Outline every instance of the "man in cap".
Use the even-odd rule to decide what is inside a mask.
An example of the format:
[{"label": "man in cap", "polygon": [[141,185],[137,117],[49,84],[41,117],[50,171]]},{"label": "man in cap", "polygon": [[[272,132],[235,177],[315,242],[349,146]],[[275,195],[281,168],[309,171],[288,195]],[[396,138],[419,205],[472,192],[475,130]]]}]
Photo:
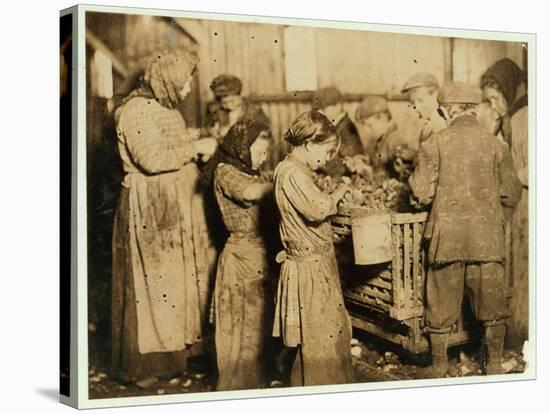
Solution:
[{"label": "man in cap", "polygon": [[420,118],[423,119],[424,123],[420,132],[419,142],[425,141],[432,135],[447,127],[445,120],[439,115],[438,110],[439,105],[438,100],[438,94],[439,84],[437,80],[434,76],[427,73],[417,73],[410,78],[403,87],[401,92],[407,94],[409,102],[413,105],[413,109],[417,112]]},{"label": "man in cap", "polygon": [[521,185],[513,168],[510,150],[502,141],[496,139],[480,123],[474,111],[481,100],[481,90],[460,82],[449,82],[440,89],[439,101],[443,113],[450,125],[421,144],[415,170],[409,181],[416,202],[421,206],[432,205],[423,236],[429,241],[427,256],[429,266],[426,282],[426,321],[430,339],[432,358],[432,365],[425,374],[430,377],[445,377],[448,367],[447,348],[451,329],[460,316],[464,292],[468,292],[474,315],[484,326],[484,336],[487,354],[485,374],[500,373],[504,339],[506,330],[504,319],[507,315],[506,289],[503,262],[505,253],[504,238],[504,218],[516,205],[521,195]]},{"label": "man in cap", "polygon": [[323,168],[324,172],[332,176],[339,176],[345,173],[346,169],[342,161],[342,157],[349,157],[363,153],[363,148],[358,131],[346,112],[344,111],[341,92],[335,87],[332,86],[319,89],[313,94],[312,107],[325,115],[336,127],[341,139],[341,143],[339,153],[340,157],[335,157]]},{"label": "man in cap", "polygon": [[383,175],[388,176],[393,174],[392,165],[398,144],[393,137],[392,133],[396,131],[397,127],[393,120],[386,98],[376,95],[367,95],[356,109],[355,118],[356,122],[366,129],[367,140],[366,149],[375,172]]},{"label": "man in cap", "polygon": [[269,125],[270,121],[263,111],[260,106],[251,103],[241,96],[242,88],[242,82],[237,76],[223,74],[216,77],[209,86],[215,97],[215,101],[207,105],[207,117],[206,125],[208,130],[211,135],[219,139],[223,138],[231,126],[239,120],[246,119],[254,119]]}]

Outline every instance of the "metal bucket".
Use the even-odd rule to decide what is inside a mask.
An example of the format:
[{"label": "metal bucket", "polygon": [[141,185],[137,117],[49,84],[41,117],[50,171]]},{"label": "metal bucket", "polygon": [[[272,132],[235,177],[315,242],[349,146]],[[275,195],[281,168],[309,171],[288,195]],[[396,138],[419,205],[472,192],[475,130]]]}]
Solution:
[{"label": "metal bucket", "polygon": [[352,214],[351,221],[355,263],[359,265],[366,265],[382,263],[391,261],[393,257],[392,250],[392,233],[391,214],[385,214],[368,215],[360,214]]}]

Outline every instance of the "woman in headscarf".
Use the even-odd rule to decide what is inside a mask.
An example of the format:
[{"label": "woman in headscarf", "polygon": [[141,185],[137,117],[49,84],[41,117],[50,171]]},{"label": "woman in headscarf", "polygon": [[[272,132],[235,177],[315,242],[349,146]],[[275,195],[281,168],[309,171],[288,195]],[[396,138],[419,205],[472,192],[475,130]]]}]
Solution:
[{"label": "woman in headscarf", "polygon": [[216,390],[254,389],[264,387],[268,378],[266,366],[273,310],[273,294],[266,248],[260,229],[260,204],[267,194],[272,193],[272,184],[262,179],[258,169],[266,160],[271,138],[269,127],[261,122],[249,119],[237,121],[229,130],[214,157],[206,168],[204,180],[213,180],[214,193],[226,227],[230,235],[219,258],[214,296],[215,341],[219,376]]},{"label": "woman in headscarf", "polygon": [[501,121],[500,130],[506,142],[510,145],[515,169],[519,179],[523,186],[522,198],[513,216],[512,223],[512,275],[514,287],[514,293],[511,304],[512,313],[508,339],[509,344],[517,348],[521,348],[522,344],[528,337],[528,301],[529,297],[528,280],[528,186],[528,116],[527,75],[511,60],[506,58],[498,61],[483,74],[480,82],[485,96],[499,116]]},{"label": "woman in headscarf", "polygon": [[113,372],[118,378],[126,382],[137,381],[138,386],[148,386],[159,376],[177,375],[186,368],[187,348],[201,340],[204,331],[212,258],[208,257],[210,252],[202,196],[195,190],[199,173],[195,161],[200,155],[211,156],[217,147],[214,139],[200,139],[188,129],[177,107],[190,90],[190,83],[198,61],[195,55],[184,50],[154,54],[144,63],[142,75],[135,89],[127,95],[115,113],[119,151],[125,174],[113,231],[112,307]]}]

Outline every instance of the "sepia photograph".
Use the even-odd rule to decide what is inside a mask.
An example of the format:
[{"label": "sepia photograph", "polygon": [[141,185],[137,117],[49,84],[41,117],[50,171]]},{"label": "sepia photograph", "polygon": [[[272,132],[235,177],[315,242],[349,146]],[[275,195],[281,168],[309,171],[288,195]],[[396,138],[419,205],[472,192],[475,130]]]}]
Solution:
[{"label": "sepia photograph", "polygon": [[[84,108],[85,152],[87,319],[87,395],[90,400],[181,394],[215,394],[220,391],[293,390],[302,387],[351,385],[396,382],[409,387],[422,380],[474,381],[517,380],[534,368],[533,276],[529,264],[529,149],[534,139],[528,97],[530,52],[527,41],[495,40],[474,31],[469,36],[410,33],[370,26],[261,19],[170,13],[107,9],[103,11],[85,10],[80,40],[85,44]],[[70,59],[71,37],[61,39],[61,60]],[[64,360],[61,374],[67,384],[70,364]],[[71,95],[62,90],[66,113]],[[72,72],[62,65],[62,80]]]}]

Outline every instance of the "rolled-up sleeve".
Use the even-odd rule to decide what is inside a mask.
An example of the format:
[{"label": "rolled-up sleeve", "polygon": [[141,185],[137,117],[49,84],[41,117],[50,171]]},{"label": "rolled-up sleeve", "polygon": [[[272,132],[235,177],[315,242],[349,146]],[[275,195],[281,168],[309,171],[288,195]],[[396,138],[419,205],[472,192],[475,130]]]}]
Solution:
[{"label": "rolled-up sleeve", "polygon": [[147,99],[133,99],[126,104],[124,116],[119,126],[119,133],[124,135],[125,143],[132,160],[146,172],[152,174],[178,170],[185,164],[191,161],[195,154],[195,145],[193,141],[187,140],[182,131],[182,135],[175,138],[168,138],[165,134],[153,111],[146,107]]},{"label": "rolled-up sleeve", "polygon": [[238,169],[231,165],[223,164],[219,164],[216,169],[215,176],[216,181],[225,195],[229,198],[245,206],[251,206],[253,203],[245,199],[244,194],[245,190],[251,185],[258,182],[258,179],[247,175],[239,171]]},{"label": "rolled-up sleeve", "polygon": [[330,196],[322,192],[308,176],[299,170],[295,170],[294,173],[288,175],[283,183],[282,188],[289,201],[294,207],[304,218],[310,222],[320,222],[332,215],[336,214],[337,210],[336,204]]},{"label": "rolled-up sleeve", "polygon": [[420,205],[427,205],[431,203],[434,197],[439,174],[439,153],[436,140],[436,136],[433,136],[421,144],[417,157],[416,167],[414,172],[409,179],[409,183],[413,194]]}]

